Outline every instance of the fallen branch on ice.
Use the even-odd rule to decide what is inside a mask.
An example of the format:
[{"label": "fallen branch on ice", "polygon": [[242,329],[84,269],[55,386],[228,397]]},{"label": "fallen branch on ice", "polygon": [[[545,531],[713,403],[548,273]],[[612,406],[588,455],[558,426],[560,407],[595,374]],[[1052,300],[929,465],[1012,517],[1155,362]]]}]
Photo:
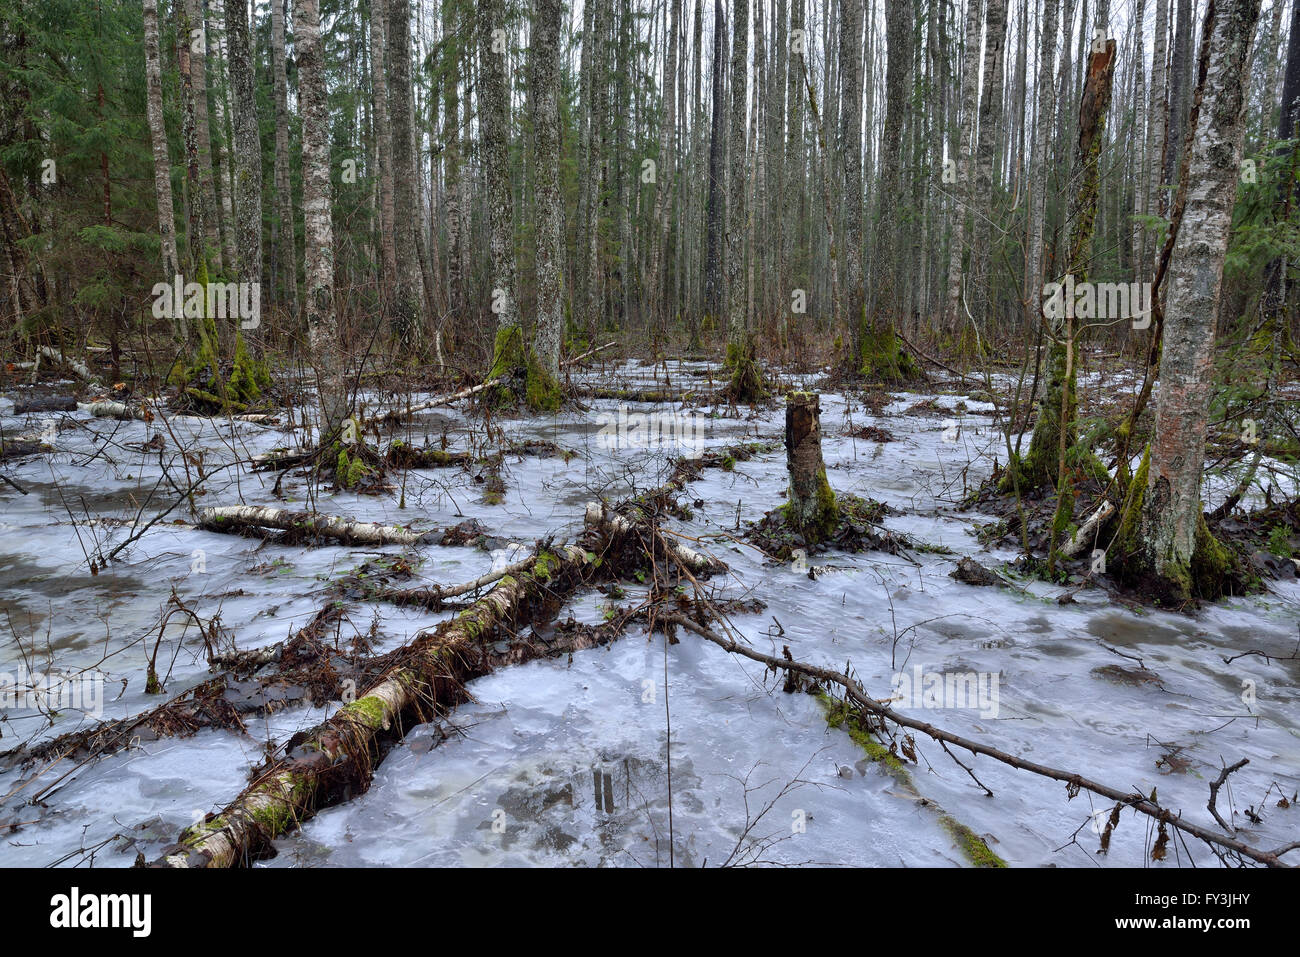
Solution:
[{"label": "fallen branch on ice", "polygon": [[879,700],[869,696],[856,680],[831,670],[765,654],[718,635],[697,622],[678,614],[667,614],[660,619],[676,624],[725,649],[776,669],[807,675],[820,681],[841,686],[847,699],[855,706],[879,719],[924,733],[942,744],[949,744],[996,760],[1007,765],[1063,782],[1071,799],[1080,790],[1086,790],[1128,807],[1210,844],[1272,867],[1286,867],[1277,852],[1261,850],[1188,821],[1139,792],[1126,791],[1093,781],[1078,774],[1029,761],[1006,752],[957,735],[920,720],[898,713]]},{"label": "fallen branch on ice", "polygon": [[335,539],[344,544],[392,545],[415,545],[430,541],[434,532],[419,532],[394,525],[381,525],[340,517],[300,511],[294,512],[270,507],[241,505],[235,506],[207,507],[201,510],[199,525],[206,530],[227,533],[261,529],[274,529],[297,535]]}]

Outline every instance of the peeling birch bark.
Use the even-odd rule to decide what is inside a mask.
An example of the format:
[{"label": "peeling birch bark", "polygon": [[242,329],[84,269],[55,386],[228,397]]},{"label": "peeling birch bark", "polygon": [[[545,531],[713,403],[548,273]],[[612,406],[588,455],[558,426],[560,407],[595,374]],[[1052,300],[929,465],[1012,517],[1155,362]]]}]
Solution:
[{"label": "peeling birch bark", "polygon": [[323,515],[307,512],[294,512],[269,507],[240,505],[203,508],[201,512],[199,526],[205,530],[226,533],[247,529],[253,527],[278,530],[334,539],[344,544],[396,545],[415,545],[430,541],[431,532],[419,532],[397,526],[362,522],[338,516]]}]

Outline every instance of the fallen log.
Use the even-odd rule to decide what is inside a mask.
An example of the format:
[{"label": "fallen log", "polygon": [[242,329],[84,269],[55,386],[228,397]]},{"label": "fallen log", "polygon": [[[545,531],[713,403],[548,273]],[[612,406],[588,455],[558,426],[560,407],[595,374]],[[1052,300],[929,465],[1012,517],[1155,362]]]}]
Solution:
[{"label": "fallen log", "polygon": [[532,556],[521,561],[487,573],[469,582],[444,587],[436,584],[417,588],[403,589],[382,588],[374,590],[365,597],[375,600],[387,601],[397,605],[416,605],[435,611],[442,608],[446,600],[464,595],[496,582],[507,576],[520,574],[528,569],[534,560]]},{"label": "fallen log", "polygon": [[99,382],[98,377],[93,374],[84,363],[66,356],[49,346],[39,346],[39,352],[45,357],[68,368],[84,381],[91,382]]},{"label": "fallen log", "polygon": [[49,450],[49,446],[38,440],[20,438],[0,441],[0,461],[36,454]]},{"label": "fallen log", "polygon": [[145,407],[129,406],[124,403],[113,401],[102,400],[88,403],[77,403],[77,409],[97,417],[111,418],[126,421],[135,419],[150,422],[154,419],[153,413]]},{"label": "fallen log", "polygon": [[717,404],[718,400],[713,393],[691,390],[677,391],[632,389],[597,386],[585,386],[577,389],[574,394],[582,398],[620,401],[653,404],[688,402]]},{"label": "fallen log", "polygon": [[13,397],[14,407],[14,414],[53,412],[75,412],[77,408],[77,401],[75,396],[50,396],[19,396]]},{"label": "fallen log", "polygon": [[[659,536],[663,549],[682,567],[699,576],[714,574],[726,570],[726,565],[713,557],[676,542],[671,542]],[[587,505],[585,519],[588,525],[608,524],[613,531],[620,535],[629,535],[635,528],[634,523],[601,503],[594,502]]]},{"label": "fallen log", "polygon": [[198,526],[209,531],[228,533],[270,529],[308,537],[329,538],[350,545],[416,545],[434,540],[435,532],[418,532],[398,526],[362,522],[348,518],[301,511],[291,511],[268,507],[240,505],[202,508]]},{"label": "fallen log", "polygon": [[[254,775],[252,782],[218,814],[182,832],[178,843],[165,849],[154,867],[237,867],[264,855],[275,838],[319,811],[369,787],[375,765],[409,725],[423,722],[468,698],[465,682],[491,671],[504,660],[514,663],[551,653],[551,647],[520,640],[514,628],[591,577],[617,533],[608,523],[587,531],[581,543],[539,550],[519,573],[503,577],[489,593],[454,618],[420,634],[395,656],[396,662],[366,692],[320,725],[296,735]],[[505,654],[494,649],[502,635],[511,643]]]},{"label": "fallen log", "polygon": [[1033,762],[896,712],[885,703],[868,695],[857,681],[839,672],[762,653],[715,633],[705,626],[677,613],[663,615],[659,620],[680,626],[728,651],[761,663],[771,669],[802,674],[843,688],[847,702],[880,720],[923,733],[943,745],[949,744],[978,755],[984,755],[1007,765],[1065,783],[1069,797],[1074,797],[1082,789],[1117,802],[1116,810],[1128,807],[1210,844],[1235,852],[1241,856],[1272,867],[1286,867],[1280,856],[1286,849],[1300,848],[1300,842],[1274,851],[1261,850],[1186,820],[1140,792],[1126,791],[1093,781],[1078,774]]}]

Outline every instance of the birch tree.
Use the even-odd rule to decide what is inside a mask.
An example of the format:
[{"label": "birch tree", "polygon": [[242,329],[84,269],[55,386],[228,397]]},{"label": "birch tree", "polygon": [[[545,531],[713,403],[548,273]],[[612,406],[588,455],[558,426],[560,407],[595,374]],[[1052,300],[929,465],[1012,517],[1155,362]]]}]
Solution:
[{"label": "birch tree", "polygon": [[[163,108],[158,10],[157,0],[143,0],[143,23],[146,72],[146,106],[154,165],[154,188],[158,213],[162,260],[162,279],[171,283],[179,271],[169,156]],[[183,329],[183,319],[178,318],[178,329]]]},{"label": "birch tree", "polygon": [[334,260],[330,166],[330,130],[324,59],[319,20],[319,0],[294,0],[293,21],[298,78],[299,105],[302,118],[303,213],[304,221],[304,292],[308,340],[322,411],[320,446],[328,449],[340,433],[349,408],[343,377],[342,346],[334,300]]},{"label": "birch tree", "polygon": [[1246,65],[1260,10],[1260,0],[1211,0],[1206,16],[1202,76],[1180,191],[1186,198],[1171,255],[1164,313],[1164,334],[1153,438],[1132,484],[1134,489],[1124,511],[1127,531],[1121,529],[1122,574],[1131,581],[1143,580],[1149,592],[1176,604],[1197,595],[1216,599],[1232,578],[1234,556],[1208,532],[1202,511],[1201,491],[1219,301],[1223,271],[1240,171],[1247,87]]}]

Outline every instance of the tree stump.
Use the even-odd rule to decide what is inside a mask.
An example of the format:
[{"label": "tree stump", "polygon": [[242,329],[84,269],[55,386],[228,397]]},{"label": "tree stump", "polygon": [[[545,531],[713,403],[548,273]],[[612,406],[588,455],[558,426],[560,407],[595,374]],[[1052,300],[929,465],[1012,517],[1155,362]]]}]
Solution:
[{"label": "tree stump", "polygon": [[810,544],[822,541],[832,535],[839,521],[835,494],[828,483],[821,448],[819,394],[806,392],[793,392],[787,398],[785,433],[789,486],[786,514],[789,525]]}]

